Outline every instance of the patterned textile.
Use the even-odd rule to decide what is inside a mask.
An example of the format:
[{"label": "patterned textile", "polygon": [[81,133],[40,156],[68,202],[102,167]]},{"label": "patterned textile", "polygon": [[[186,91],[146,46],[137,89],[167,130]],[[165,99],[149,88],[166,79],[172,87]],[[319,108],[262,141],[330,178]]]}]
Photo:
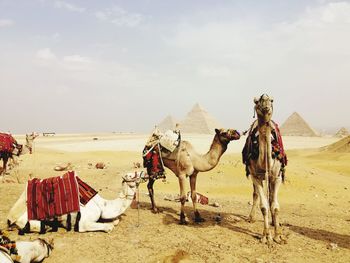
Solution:
[{"label": "patterned textile", "polygon": [[84,205],[98,193],[75,175],[74,171],[70,171],[59,177],[53,177],[41,180],[36,178],[28,181],[27,190],[27,204],[28,220],[46,220],[55,218],[55,217],[70,213],[80,211],[80,202]]},{"label": "patterned textile", "polygon": [[[242,152],[242,158],[244,164],[249,165],[249,159],[257,160],[259,155],[258,127],[256,122],[254,122],[251,127],[248,134],[245,145]],[[285,152],[281,135],[278,125],[272,121],[273,127],[271,133],[273,138],[271,142],[272,146],[272,158],[280,161],[283,167],[287,165],[288,159],[287,161],[287,156]]]},{"label": "patterned textile", "polygon": [[90,186],[83,181],[77,176],[76,178],[78,183],[79,188],[79,192],[80,202],[81,204],[86,205],[98,192],[95,190]]},{"label": "patterned textile", "polygon": [[161,161],[161,157],[158,148],[157,144],[150,151],[150,148],[146,147],[144,148],[143,155],[143,166],[147,169],[147,173],[150,177],[159,178],[163,176],[165,171]]},{"label": "patterned textile", "polygon": [[0,134],[0,152],[7,152],[12,153],[13,149],[14,151],[15,146],[13,146],[17,144],[16,140],[9,134],[1,133]]}]

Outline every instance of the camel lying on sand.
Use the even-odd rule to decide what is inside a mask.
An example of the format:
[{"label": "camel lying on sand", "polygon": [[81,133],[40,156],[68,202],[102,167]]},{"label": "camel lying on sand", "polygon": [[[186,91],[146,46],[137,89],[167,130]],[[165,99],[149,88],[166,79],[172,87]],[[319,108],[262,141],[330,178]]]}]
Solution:
[{"label": "camel lying on sand", "polygon": [[[107,200],[103,198],[98,194],[97,194],[84,206],[80,204],[80,212],[75,212],[68,215],[64,215],[57,218],[59,226],[63,227],[70,230],[71,222],[76,222],[74,230],[78,232],[99,231],[110,232],[119,222],[118,217],[125,212],[132,202],[140,180],[140,175],[139,171],[134,173],[128,173],[123,177],[122,184],[122,190],[117,198],[113,200]],[[19,229],[21,234],[29,232],[44,232],[42,228],[43,224],[37,220],[32,220],[28,221],[28,214],[26,208],[26,191],[24,191],[13,207],[11,209],[8,216],[8,222],[9,228],[15,227]],[[109,221],[105,223],[99,222],[100,220]]]},{"label": "camel lying on sand", "polygon": [[0,244],[0,263],[12,263],[16,262],[21,263],[42,262],[45,258],[49,257],[53,248],[53,239],[47,241],[43,239],[39,238],[35,240],[31,241],[19,241],[13,242],[9,240],[6,236],[1,236],[1,241],[8,241],[6,245],[2,246]]}]

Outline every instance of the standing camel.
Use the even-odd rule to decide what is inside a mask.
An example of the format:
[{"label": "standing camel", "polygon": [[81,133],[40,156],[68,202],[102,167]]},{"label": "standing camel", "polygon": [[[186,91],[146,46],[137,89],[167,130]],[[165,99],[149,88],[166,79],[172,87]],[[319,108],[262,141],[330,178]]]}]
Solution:
[{"label": "standing camel", "polygon": [[1,171],[0,172],[0,176],[3,172],[4,174],[6,173],[8,160],[14,158],[14,156],[19,156],[28,153],[32,154],[33,143],[34,139],[39,135],[33,134],[35,133],[27,134],[26,135],[26,143],[23,148],[23,145],[17,143],[17,142],[13,137],[12,135],[3,133],[0,133],[0,157],[3,161],[3,166]]},{"label": "standing camel", "polygon": [[[247,166],[247,173],[251,175],[254,189],[253,196],[253,205],[249,217],[250,222],[254,222],[256,210],[258,206],[258,200],[260,197],[260,207],[264,221],[264,229],[261,241],[266,244],[272,244],[272,239],[269,227],[268,215],[270,210],[275,233],[273,240],[278,243],[284,243],[285,239],[281,233],[279,218],[280,205],[277,198],[280,185],[284,176],[284,167],[287,161],[277,124],[271,120],[273,112],[273,99],[264,93],[259,99],[254,98],[255,110],[257,114],[257,120],[252,124],[246,144],[243,151],[243,156],[244,162]],[[267,194],[265,194],[263,184],[264,180],[266,182]],[[252,138],[257,134],[257,142],[251,142]],[[254,147],[258,142],[258,149]],[[273,142],[270,141],[272,136]]]},{"label": "standing camel", "polygon": [[[204,220],[200,215],[196,205],[197,201],[196,188],[197,173],[211,170],[215,167],[226,150],[230,141],[239,139],[240,135],[238,131],[231,129],[226,130],[224,129],[215,129],[215,135],[209,151],[203,155],[196,152],[191,143],[187,141],[181,141],[179,146],[174,151],[170,153],[163,149],[161,152],[161,156],[164,163],[164,166],[168,168],[178,177],[180,189],[180,199],[181,205],[180,224],[187,224],[184,212],[184,206],[186,201],[185,184],[186,177],[189,177],[191,192],[191,198],[192,200],[195,218],[195,222],[203,222]],[[153,185],[156,179],[151,177],[150,177],[147,185],[151,201],[152,209],[153,212],[158,212],[154,199],[154,194]]]}]

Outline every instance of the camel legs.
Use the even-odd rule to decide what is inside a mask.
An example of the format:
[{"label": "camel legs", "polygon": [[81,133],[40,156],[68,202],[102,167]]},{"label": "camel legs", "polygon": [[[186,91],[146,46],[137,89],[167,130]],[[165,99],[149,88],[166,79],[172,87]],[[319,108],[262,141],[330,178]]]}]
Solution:
[{"label": "camel legs", "polygon": [[258,206],[258,199],[259,197],[257,189],[254,183],[253,185],[253,203],[251,211],[249,215],[249,219],[247,220],[251,223],[254,223],[256,220],[256,210]]},{"label": "camel legs", "polygon": [[260,208],[263,216],[264,222],[264,228],[263,235],[261,241],[264,243],[270,244],[272,243],[272,239],[271,234],[269,228],[268,216],[269,210],[269,206],[267,198],[264,192],[263,183],[264,182],[260,179],[256,178],[252,176],[254,187],[256,187],[260,200]]},{"label": "camel legs", "polygon": [[110,232],[112,231],[114,227],[114,223],[108,223],[90,222],[80,222],[79,225],[79,232],[97,231]]},{"label": "camel legs", "polygon": [[180,189],[180,199],[181,205],[180,220],[180,224],[182,225],[186,225],[187,223],[185,216],[184,209],[186,200],[185,187],[185,181],[186,177],[183,173],[182,175],[179,175],[178,177]]},{"label": "camel legs", "polygon": [[156,206],[154,199],[154,194],[153,185],[155,181],[155,179],[151,178],[149,178],[149,181],[147,185],[148,190],[151,202],[151,209],[153,213],[158,213],[159,211],[157,207]]},{"label": "camel legs", "polygon": [[281,184],[281,177],[278,177],[271,182],[270,192],[270,196],[269,200],[271,213],[272,217],[272,223],[274,227],[275,233],[274,237],[274,241],[280,244],[286,242],[286,239],[282,234],[280,226],[279,218],[279,214],[280,208],[278,200],[278,191]]},{"label": "camel legs", "polygon": [[204,222],[204,220],[200,215],[200,214],[197,209],[197,202],[196,185],[196,181],[198,172],[194,172],[190,177],[190,183],[191,193],[191,197],[193,205],[194,212],[195,218],[195,222],[197,223]]},{"label": "camel legs", "polygon": [[3,159],[3,168],[1,172],[0,170],[0,175],[4,174],[5,176],[7,168],[8,157],[6,156],[4,156]]}]

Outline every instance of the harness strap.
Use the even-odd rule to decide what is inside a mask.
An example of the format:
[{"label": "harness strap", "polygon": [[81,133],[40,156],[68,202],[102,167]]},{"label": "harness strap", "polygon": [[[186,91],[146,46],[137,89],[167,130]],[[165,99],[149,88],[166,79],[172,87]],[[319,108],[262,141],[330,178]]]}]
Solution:
[{"label": "harness strap", "polygon": [[74,230],[75,232],[79,232],[79,223],[81,218],[81,214],[80,210],[77,214],[76,221],[74,226]]}]

